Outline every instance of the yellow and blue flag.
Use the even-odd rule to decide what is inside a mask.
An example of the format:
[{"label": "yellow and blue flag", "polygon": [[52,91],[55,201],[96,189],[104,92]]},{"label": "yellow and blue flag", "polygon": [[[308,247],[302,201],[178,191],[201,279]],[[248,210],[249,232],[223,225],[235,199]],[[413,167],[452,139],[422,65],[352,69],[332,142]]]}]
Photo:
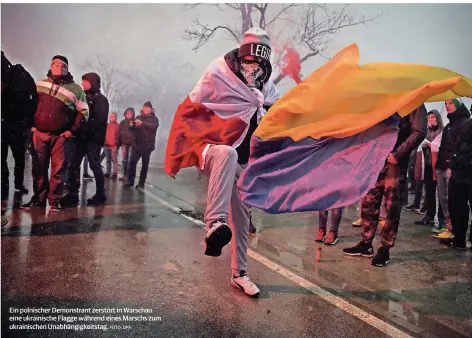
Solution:
[{"label": "yellow and blue flag", "polygon": [[442,101],[463,96],[472,97],[472,80],[445,68],[423,65],[392,63],[373,63],[359,66],[360,55],[356,44],[347,47],[278,100],[263,118],[251,141],[251,158],[238,183],[242,200],[248,204],[274,214],[289,212],[327,210],[352,204],[364,196],[374,185],[388,155],[392,150],[396,142],[398,130],[394,116],[404,117],[426,102]]}]

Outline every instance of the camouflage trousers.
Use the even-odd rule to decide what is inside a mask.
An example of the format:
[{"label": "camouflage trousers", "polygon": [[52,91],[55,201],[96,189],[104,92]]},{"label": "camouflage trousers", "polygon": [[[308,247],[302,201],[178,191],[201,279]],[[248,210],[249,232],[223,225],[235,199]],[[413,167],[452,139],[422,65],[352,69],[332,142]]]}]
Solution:
[{"label": "camouflage trousers", "polygon": [[384,197],[386,212],[385,224],[381,231],[381,242],[383,246],[392,247],[396,239],[402,207],[402,203],[405,191],[405,182],[407,178],[407,168],[402,168],[398,165],[394,165],[386,163],[377,180],[375,187],[370,190],[363,200],[361,210],[362,226],[363,240],[372,242],[375,236],[378,225],[381,204]]}]

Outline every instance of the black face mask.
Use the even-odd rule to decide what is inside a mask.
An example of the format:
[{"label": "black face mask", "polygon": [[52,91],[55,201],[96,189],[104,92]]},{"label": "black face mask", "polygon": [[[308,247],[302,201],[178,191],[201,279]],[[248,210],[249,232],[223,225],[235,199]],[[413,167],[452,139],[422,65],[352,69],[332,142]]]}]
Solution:
[{"label": "black face mask", "polygon": [[243,76],[246,80],[248,86],[257,88],[260,87],[261,83],[261,79],[263,78],[264,73],[262,69],[259,64],[260,63],[254,62],[248,62],[243,60],[241,63],[241,67],[240,71]]},{"label": "black face mask", "polygon": [[261,88],[263,84],[267,82],[271,74],[271,70],[270,63],[268,66],[266,62],[258,62],[254,60],[241,60],[240,67],[240,72],[246,81],[248,87],[255,88]]}]

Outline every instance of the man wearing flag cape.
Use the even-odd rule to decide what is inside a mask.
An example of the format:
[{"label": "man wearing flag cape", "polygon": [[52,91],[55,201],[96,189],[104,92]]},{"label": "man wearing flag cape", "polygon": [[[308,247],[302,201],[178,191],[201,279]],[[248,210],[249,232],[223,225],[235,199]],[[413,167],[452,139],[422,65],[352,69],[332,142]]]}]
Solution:
[{"label": "man wearing flag cape", "polygon": [[165,162],[165,172],[173,178],[181,168],[198,166],[209,179],[207,202],[205,221],[207,229],[205,239],[206,247],[205,254],[211,256],[220,256],[223,247],[231,241],[231,265],[232,271],[231,284],[251,296],[257,296],[260,292],[257,286],[252,282],[247,274],[247,256],[250,208],[240,200],[236,184],[244,167],[248,161],[251,136],[268,108],[274,104],[279,96],[274,84],[269,80],[272,70],[270,61],[271,51],[269,38],[266,32],[256,26],[247,31],[240,47],[217,59],[210,64],[188,97],[179,106],[173,121],[168,141]]},{"label": "man wearing flag cape", "polygon": [[382,246],[371,264],[384,267],[389,261],[389,251],[396,239],[401,209],[404,179],[410,152],[422,142],[426,134],[426,117],[425,102],[445,101],[461,96],[472,97],[472,80],[444,68],[410,64],[386,63],[358,64],[360,57],[357,45],[353,44],[345,48],[325,64],[281,97],[270,109],[254,133],[251,143],[251,157],[238,183],[242,200],[252,206],[273,214],[292,212],[329,210],[350,205],[364,197],[362,212],[363,239],[356,247],[343,250],[345,254],[369,257],[374,255],[372,244],[377,227],[382,196],[387,200],[387,221],[380,234]]}]

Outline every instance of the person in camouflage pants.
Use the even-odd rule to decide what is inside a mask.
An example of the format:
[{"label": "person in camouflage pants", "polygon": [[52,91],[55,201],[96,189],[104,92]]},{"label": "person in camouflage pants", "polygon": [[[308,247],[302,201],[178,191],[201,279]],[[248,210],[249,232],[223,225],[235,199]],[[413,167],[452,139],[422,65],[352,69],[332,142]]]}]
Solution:
[{"label": "person in camouflage pants", "polygon": [[405,181],[407,178],[407,171],[398,165],[394,165],[387,162],[381,172],[374,188],[370,190],[362,202],[361,215],[364,241],[372,241],[378,226],[381,203],[383,198],[385,198],[386,217],[384,226],[381,232],[381,245],[391,247],[393,246],[397,235],[403,199],[405,192]]},{"label": "person in camouflage pants", "polygon": [[353,256],[373,257],[374,255],[372,244],[378,226],[381,202],[383,197],[386,205],[386,215],[385,224],[381,231],[381,246],[372,261],[372,265],[377,266],[386,266],[389,262],[389,250],[394,245],[397,234],[404,196],[406,189],[406,182],[410,153],[419,146],[426,136],[427,127],[426,110],[425,106],[421,105],[410,114],[400,119],[398,126],[399,129],[397,141],[391,153],[387,158],[384,167],[378,177],[375,187],[371,189],[362,202],[361,212],[362,234],[363,240],[353,247],[344,249],[343,254]]}]

